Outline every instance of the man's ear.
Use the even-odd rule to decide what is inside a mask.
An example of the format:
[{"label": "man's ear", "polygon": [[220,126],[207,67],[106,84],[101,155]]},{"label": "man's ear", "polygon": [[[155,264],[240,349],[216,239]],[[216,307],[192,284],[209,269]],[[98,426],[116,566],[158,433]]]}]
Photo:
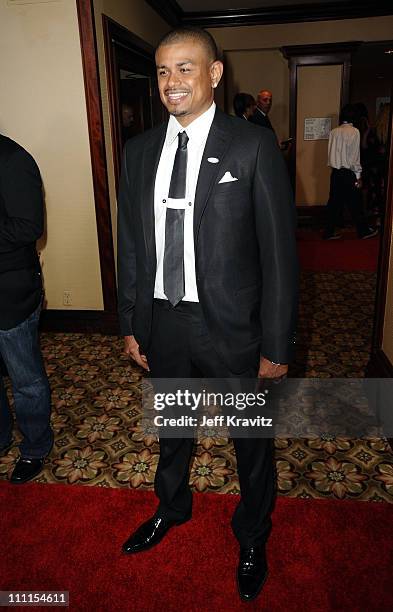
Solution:
[{"label": "man's ear", "polygon": [[217,60],[212,63],[210,70],[212,87],[215,88],[217,87],[221,79],[223,72],[223,64],[221,61]]}]

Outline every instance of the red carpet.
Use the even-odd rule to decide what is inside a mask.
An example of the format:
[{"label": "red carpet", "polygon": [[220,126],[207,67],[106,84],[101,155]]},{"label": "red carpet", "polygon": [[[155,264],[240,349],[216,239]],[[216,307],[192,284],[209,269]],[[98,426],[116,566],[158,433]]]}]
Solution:
[{"label": "red carpet", "polygon": [[196,610],[205,611],[265,610],[271,612],[379,611],[393,609],[393,549],[392,539],[393,505],[367,502],[279,498],[274,515],[274,527],[269,543],[270,576],[262,594],[254,603],[242,604],[238,598],[234,578],[238,549],[229,525],[231,514],[238,498],[234,496],[213,494],[194,494],[194,515],[192,521],[171,531],[159,547],[140,555],[129,557],[121,555],[119,551],[131,528],[150,515],[156,504],[153,493],[82,486],[38,484],[15,486],[0,482],[1,547],[0,590],[69,590],[71,610],[140,612]]},{"label": "red carpet", "polygon": [[298,230],[297,235],[298,253],[302,270],[323,271],[339,270],[344,271],[376,271],[378,262],[379,244],[379,236],[365,240],[358,239],[356,233],[344,231],[343,238],[331,241],[323,241],[321,232],[306,230]]}]

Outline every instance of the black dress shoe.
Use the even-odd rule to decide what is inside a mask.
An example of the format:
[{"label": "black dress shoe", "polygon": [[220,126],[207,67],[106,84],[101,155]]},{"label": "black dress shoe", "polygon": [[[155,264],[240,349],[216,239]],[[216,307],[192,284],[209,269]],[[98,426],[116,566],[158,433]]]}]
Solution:
[{"label": "black dress shoe", "polygon": [[153,517],[141,525],[128,539],[123,545],[122,548],[123,553],[128,554],[141,552],[149,549],[158,544],[172,527],[186,522],[186,520],[177,522],[175,521],[168,521],[158,517]]},{"label": "black dress shoe", "polygon": [[237,580],[239,593],[242,600],[246,601],[250,601],[256,598],[260,592],[268,576],[268,570],[265,549],[264,545],[259,547],[241,548],[240,553],[239,564],[237,572]]},{"label": "black dress shoe", "polygon": [[20,457],[17,462],[10,478],[10,482],[14,484],[22,484],[32,479],[40,473],[42,469],[44,462],[44,458],[36,459],[26,458]]}]

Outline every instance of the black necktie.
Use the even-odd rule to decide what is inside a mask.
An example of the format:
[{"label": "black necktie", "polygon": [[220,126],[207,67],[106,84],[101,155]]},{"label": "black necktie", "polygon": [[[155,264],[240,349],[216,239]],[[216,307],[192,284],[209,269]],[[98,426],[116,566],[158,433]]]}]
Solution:
[{"label": "black necktie", "polygon": [[[164,292],[171,304],[175,307],[185,295],[184,266],[184,209],[175,209],[167,208],[166,213],[165,236],[165,245],[163,269]],[[171,179],[168,197],[174,199],[185,199],[186,189],[187,163],[187,144],[189,139],[185,131],[178,133],[178,146],[174,162]]]}]

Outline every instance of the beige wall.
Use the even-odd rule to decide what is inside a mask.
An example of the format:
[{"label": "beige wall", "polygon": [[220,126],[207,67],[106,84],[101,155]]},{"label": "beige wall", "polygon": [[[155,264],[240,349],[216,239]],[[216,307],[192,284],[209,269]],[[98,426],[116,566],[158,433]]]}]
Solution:
[{"label": "beige wall", "polygon": [[388,277],[387,300],[386,298],[385,317],[382,348],[393,366],[393,227],[392,229],[392,238],[390,256],[390,260]]},{"label": "beige wall", "polygon": [[298,68],[297,99],[296,167],[296,204],[304,206],[326,204],[329,194],[330,170],[327,165],[328,140],[316,140],[308,141],[304,140],[304,122],[306,117],[326,117],[331,118],[332,128],[337,127],[340,103],[342,72],[342,65],[333,65],[329,66],[302,66]]},{"label": "beige wall", "polygon": [[[232,103],[234,94],[243,91],[256,96],[257,91],[262,87],[274,92],[272,109],[269,116],[279,139],[282,140],[288,137],[289,95],[289,75],[287,63],[280,51],[276,49],[256,49],[241,51],[229,51],[225,53],[225,86],[229,112],[233,113]],[[258,81],[259,86],[255,87]]]},{"label": "beige wall", "polygon": [[0,71],[2,82],[0,90],[0,131],[18,142],[32,154],[40,168],[46,193],[47,237],[41,243],[42,259],[46,291],[47,307],[63,309],[63,291],[71,291],[72,309],[102,309],[102,296],[87,122],[77,16],[75,1],[68,0],[22,5],[9,5],[6,0],[0,0]]},{"label": "beige wall", "polygon": [[272,49],[290,45],[327,43],[349,41],[362,41],[391,40],[393,29],[393,16],[318,22],[282,24],[258,26],[213,28],[209,29],[216,41],[224,51],[233,50],[262,49]]},{"label": "beige wall", "polygon": [[104,41],[102,23],[102,15],[109,17],[154,47],[159,40],[170,28],[167,23],[160,18],[154,10],[150,8],[144,0],[94,0],[94,7],[98,53],[104,127],[110,197],[113,233],[116,247],[116,222],[117,196],[115,188],[114,170],[112,148],[109,103],[105,62]]}]

